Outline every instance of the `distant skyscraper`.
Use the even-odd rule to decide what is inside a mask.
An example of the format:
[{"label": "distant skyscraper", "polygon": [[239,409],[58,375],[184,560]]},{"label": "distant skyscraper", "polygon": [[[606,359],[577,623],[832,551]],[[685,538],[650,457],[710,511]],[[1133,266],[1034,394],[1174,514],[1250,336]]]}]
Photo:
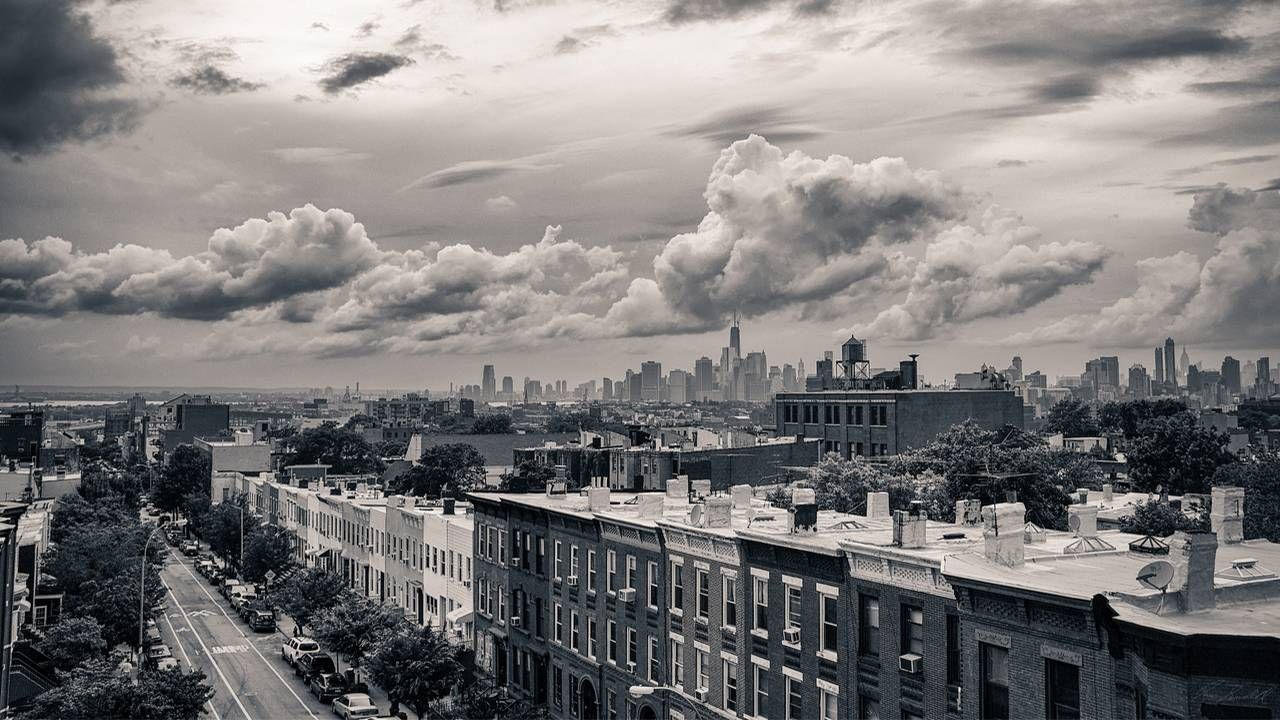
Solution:
[{"label": "distant skyscraper", "polygon": [[509,400],[514,391],[514,382],[512,376],[504,376],[502,380],[502,391],[505,397]]},{"label": "distant skyscraper", "polygon": [[1175,350],[1175,344],[1173,338],[1167,338],[1164,344],[1164,375],[1166,384],[1175,389],[1178,387],[1180,378],[1177,366]]},{"label": "distant skyscraper", "polygon": [[695,395],[692,399],[700,402],[704,402],[711,398],[715,382],[713,361],[708,357],[704,356],[695,361],[694,378]]},{"label": "distant skyscraper", "polygon": [[1129,390],[1135,399],[1144,399],[1150,396],[1151,386],[1150,378],[1145,368],[1141,365],[1135,364],[1128,370],[1128,380]]},{"label": "distant skyscraper", "polygon": [[481,396],[481,400],[487,402],[493,402],[496,398],[496,379],[494,366],[490,364],[483,365]]},{"label": "distant skyscraper", "polygon": [[1114,356],[1103,356],[1099,358],[1105,370],[1105,384],[1115,388],[1120,387],[1119,376],[1119,364],[1118,357]]},{"label": "distant skyscraper", "polygon": [[602,401],[610,401],[613,399],[614,389],[614,383],[610,378],[604,377],[602,381]]},{"label": "distant skyscraper", "polygon": [[737,315],[735,312],[730,330],[730,341],[729,345],[734,357],[738,358],[742,357],[741,350],[740,327],[737,319]]},{"label": "distant skyscraper", "polygon": [[641,400],[648,402],[656,402],[660,400],[662,372],[661,363],[654,361],[646,361],[641,363]]},{"label": "distant skyscraper", "polygon": [[1230,356],[1226,356],[1222,361],[1221,370],[1221,381],[1227,391],[1233,394],[1241,394],[1241,371],[1239,361]]},{"label": "distant skyscraper", "polygon": [[687,390],[689,386],[688,377],[689,374],[683,370],[676,369],[671,371],[668,377],[668,400],[674,404],[681,404],[691,401],[687,396]]},{"label": "distant skyscraper", "polygon": [[1184,345],[1181,352],[1179,366],[1179,373],[1184,376],[1188,374],[1191,363],[1189,357],[1186,346]]},{"label": "distant skyscraper", "polygon": [[800,389],[797,380],[797,372],[795,367],[790,364],[784,364],[782,368],[782,380],[784,391],[793,392]]},{"label": "distant skyscraper", "polygon": [[1259,358],[1257,363],[1256,378],[1260,382],[1268,384],[1271,382],[1271,369],[1269,357],[1265,356]]},{"label": "distant skyscraper", "polygon": [[1165,383],[1164,358],[1162,349],[1157,347],[1154,352],[1154,375],[1153,379],[1155,383],[1160,384]]}]

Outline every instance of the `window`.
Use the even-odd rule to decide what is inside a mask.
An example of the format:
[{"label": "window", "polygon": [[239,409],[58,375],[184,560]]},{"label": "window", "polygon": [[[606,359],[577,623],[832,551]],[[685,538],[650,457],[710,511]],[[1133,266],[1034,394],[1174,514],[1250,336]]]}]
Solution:
[{"label": "window", "polygon": [[554,568],[554,577],[558,582],[562,577],[562,544],[560,540],[556,540],[554,543],[554,554],[553,558]]},{"label": "window", "polygon": [[979,643],[980,659],[980,716],[994,720],[1009,720],[1009,687],[1008,648],[984,643]]},{"label": "window", "polygon": [[606,588],[608,592],[614,592],[615,588],[615,577],[617,570],[617,558],[615,550],[607,550],[607,557]]},{"label": "window", "polygon": [[661,675],[661,667],[659,653],[659,639],[655,636],[650,636],[648,642],[648,663],[647,680],[651,683],[657,683]]},{"label": "window", "polygon": [[671,681],[673,686],[682,690],[684,689],[684,646],[682,641],[673,638],[670,642]]},{"label": "window", "polygon": [[787,585],[786,589],[785,602],[786,628],[799,628],[801,624],[802,603],[801,592],[801,587],[797,585]]},{"label": "window", "polygon": [[859,695],[859,715],[862,720],[880,720],[878,704],[878,701],[865,695]]},{"label": "window", "polygon": [[638,648],[637,633],[634,628],[627,628],[627,659],[629,667],[635,667],[638,663]]},{"label": "window", "polygon": [[587,620],[587,631],[588,638],[587,656],[594,660],[596,658],[598,650],[597,622],[594,617],[588,615]]},{"label": "window", "polygon": [[554,603],[553,615],[554,637],[556,642],[563,643],[563,606],[559,603]]},{"label": "window", "polygon": [[859,652],[863,655],[879,655],[880,639],[879,627],[880,623],[878,598],[867,596],[860,596],[860,627]]},{"label": "window", "polygon": [[709,689],[709,661],[708,652],[699,648],[696,651],[696,655],[698,679],[698,689]]},{"label": "window", "polygon": [[647,566],[648,593],[647,602],[648,606],[652,608],[657,608],[659,604],[660,593],[657,562],[652,561],[648,561]]},{"label": "window", "polygon": [[683,609],[683,564],[672,561],[671,566],[671,585],[672,589],[671,602],[672,609]]},{"label": "window", "polygon": [[786,716],[787,720],[804,720],[802,691],[800,682],[790,677],[786,677],[787,705],[787,709]]},{"label": "window", "polygon": [[607,628],[608,660],[616,665],[617,661],[617,645],[616,622],[612,620],[607,620]]},{"label": "window", "polygon": [[497,618],[500,623],[504,623],[507,617],[506,608],[506,589],[502,586],[498,586],[498,607]]},{"label": "window", "polygon": [[759,717],[767,717],[768,713],[768,682],[769,672],[767,668],[759,665],[753,665],[754,671],[754,714]]},{"label": "window", "polygon": [[722,658],[722,671],[723,683],[722,706],[727,711],[736,712],[738,705],[738,691],[737,662],[726,658]]},{"label": "window", "polygon": [[1048,720],[1078,720],[1080,712],[1079,668],[1071,664],[1046,659],[1046,688],[1047,716]]},{"label": "window", "polygon": [[824,688],[819,688],[821,720],[836,720],[838,708],[838,695]]},{"label": "window", "polygon": [[552,671],[552,697],[554,706],[558,709],[563,709],[563,699],[562,695],[563,689],[563,670],[558,666],[553,666]]},{"label": "window", "polygon": [[754,629],[768,631],[768,577],[753,576]]},{"label": "window", "polygon": [[924,653],[923,630],[923,614],[921,608],[904,604],[901,609],[901,649],[903,653],[913,653],[923,657]]},{"label": "window", "polygon": [[635,589],[638,583],[637,572],[637,558],[632,555],[626,555],[626,569],[625,588],[630,589]]},{"label": "window", "polygon": [[697,591],[697,617],[704,619],[709,618],[709,575],[707,570],[701,569],[697,569],[696,573]]},{"label": "window", "polygon": [[578,546],[574,545],[570,547],[570,576],[575,577],[579,577],[579,551]]},{"label": "window", "polygon": [[722,626],[731,627],[736,627],[737,623],[736,604],[736,577],[724,576],[722,578],[723,583],[722,612]]},{"label": "window", "polygon": [[595,550],[588,550],[587,559],[587,590],[590,592],[596,592],[597,569],[596,562],[596,554]]},{"label": "window", "polygon": [[829,405],[824,406],[823,420],[825,424],[833,424],[832,413],[833,409],[836,409],[835,406]]},{"label": "window", "polygon": [[615,691],[611,689],[606,689],[606,720],[617,720],[618,716],[617,709],[617,696]]},{"label": "window", "polygon": [[838,597],[834,595],[821,594],[821,649],[827,652],[834,653],[838,652]]},{"label": "window", "polygon": [[946,662],[947,684],[957,686],[961,684],[960,667],[960,629],[959,616],[950,614],[946,616]]},{"label": "window", "polygon": [[571,646],[573,650],[579,652],[581,651],[580,640],[580,630],[579,615],[577,610],[572,610],[570,618],[570,628]]}]

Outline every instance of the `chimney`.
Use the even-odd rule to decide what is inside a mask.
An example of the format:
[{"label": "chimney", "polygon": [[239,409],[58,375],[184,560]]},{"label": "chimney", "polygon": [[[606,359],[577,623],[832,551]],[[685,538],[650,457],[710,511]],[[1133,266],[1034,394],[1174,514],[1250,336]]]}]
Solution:
[{"label": "chimney", "polygon": [[606,487],[592,487],[587,489],[588,501],[588,509],[592,512],[608,511],[610,504],[610,489]]},{"label": "chimney", "polygon": [[693,492],[694,497],[699,500],[707,498],[711,495],[711,480],[695,480],[690,482],[690,486]]},{"label": "chimney", "polygon": [[866,511],[865,516],[869,518],[876,517],[886,517],[890,516],[889,496],[887,492],[871,492],[867,494]]},{"label": "chimney", "polygon": [[1106,503],[1112,502],[1114,498],[1112,484],[1102,484],[1102,501]]},{"label": "chimney", "polygon": [[554,467],[554,480],[557,482],[562,482],[567,484],[567,466],[559,464]]},{"label": "chimney", "polygon": [[1097,521],[1098,510],[1096,506],[1088,505],[1072,505],[1067,507],[1068,513],[1068,523],[1077,537],[1086,538],[1093,538],[1098,536]]},{"label": "chimney", "polygon": [[753,491],[751,485],[741,484],[732,486],[731,490],[732,504],[734,509],[741,510],[749,509],[753,495]]},{"label": "chimney", "polygon": [[1243,541],[1243,511],[1245,499],[1244,488],[1232,486],[1219,486],[1213,488],[1210,512],[1211,529],[1224,543],[1233,544]]},{"label": "chimney", "polygon": [[1181,593],[1183,611],[1192,612],[1214,608],[1216,603],[1214,586],[1217,540],[1213,532],[1185,532],[1179,531],[1169,538],[1170,553],[1169,558],[1175,569],[1174,576],[1170,588]]},{"label": "chimney", "polygon": [[687,475],[680,475],[675,478],[668,480],[666,490],[666,496],[674,502],[685,503],[689,502],[689,480]]},{"label": "chimney", "polygon": [[1088,489],[1077,489],[1078,504],[1083,505],[1088,503]]},{"label": "chimney", "polygon": [[955,520],[955,524],[963,526],[976,526],[982,523],[981,501],[977,499],[966,499],[956,501]]},{"label": "chimney", "polygon": [[442,503],[442,511],[443,515],[455,515],[456,500],[453,498],[443,498]]},{"label": "chimney", "polygon": [[1025,506],[1021,503],[1000,503],[983,507],[981,512],[984,524],[984,549],[986,558],[990,561],[1012,567],[1022,565],[1024,560]]},{"label": "chimney", "polygon": [[789,514],[790,522],[790,528],[792,532],[811,532],[816,530],[817,515],[816,492],[810,488],[794,488],[792,492],[792,507]]},{"label": "chimney", "polygon": [[731,526],[732,510],[732,502],[730,498],[719,496],[706,498],[705,506],[705,528],[727,528]]},{"label": "chimney", "polygon": [[924,547],[926,543],[927,516],[923,508],[923,504],[918,501],[912,501],[910,510],[898,510],[893,512],[893,544],[903,548],[917,548]]},{"label": "chimney", "polygon": [[662,517],[665,503],[665,495],[657,493],[646,493],[638,496],[637,503],[639,517],[643,519],[656,519]]}]

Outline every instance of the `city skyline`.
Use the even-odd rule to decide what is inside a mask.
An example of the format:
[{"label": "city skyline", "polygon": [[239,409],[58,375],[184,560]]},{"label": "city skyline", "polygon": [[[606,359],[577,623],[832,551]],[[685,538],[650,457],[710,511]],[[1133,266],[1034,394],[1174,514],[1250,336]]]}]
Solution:
[{"label": "city skyline", "polygon": [[[31,83],[0,115],[0,271],[5,288],[0,313],[7,379],[25,383],[325,385],[378,376],[389,386],[439,386],[466,377],[478,358],[534,376],[590,377],[649,358],[684,361],[692,347],[715,347],[735,311],[771,357],[816,357],[854,331],[885,361],[919,351],[926,376],[948,376],[1017,353],[1052,375],[1076,371],[1076,354],[1146,354],[1166,334],[1197,348],[1247,357],[1272,354],[1279,321],[1252,308],[1280,305],[1275,91],[1277,8],[1251,3],[1047,5],[1030,14],[990,1],[942,10],[932,5],[667,0],[616,6],[581,3],[308,4],[307,17],[263,4],[82,3],[58,0],[29,21],[2,69]],[[66,80],[44,74],[47,46],[67,60]],[[0,9],[19,14],[25,4],[4,0]]]}]

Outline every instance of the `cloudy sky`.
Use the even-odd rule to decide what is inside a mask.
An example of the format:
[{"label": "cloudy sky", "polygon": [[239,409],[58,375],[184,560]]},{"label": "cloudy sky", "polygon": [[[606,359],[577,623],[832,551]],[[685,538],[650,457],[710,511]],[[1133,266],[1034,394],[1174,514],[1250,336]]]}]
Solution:
[{"label": "cloudy sky", "polygon": [[842,2],[838,0],[550,0],[341,2],[0,0],[0,380],[6,383],[429,387],[479,380],[484,361],[505,375],[586,380],[657,359],[670,369],[719,352],[731,312],[742,314],[746,347],[766,350],[772,363],[811,361],[852,332],[868,338],[877,366],[914,351],[933,380],[1019,355],[1052,375],[1080,372],[1085,359],[1103,352],[1150,365],[1150,348],[1170,333],[1200,360],[1280,354],[1280,8],[1251,2]]}]

